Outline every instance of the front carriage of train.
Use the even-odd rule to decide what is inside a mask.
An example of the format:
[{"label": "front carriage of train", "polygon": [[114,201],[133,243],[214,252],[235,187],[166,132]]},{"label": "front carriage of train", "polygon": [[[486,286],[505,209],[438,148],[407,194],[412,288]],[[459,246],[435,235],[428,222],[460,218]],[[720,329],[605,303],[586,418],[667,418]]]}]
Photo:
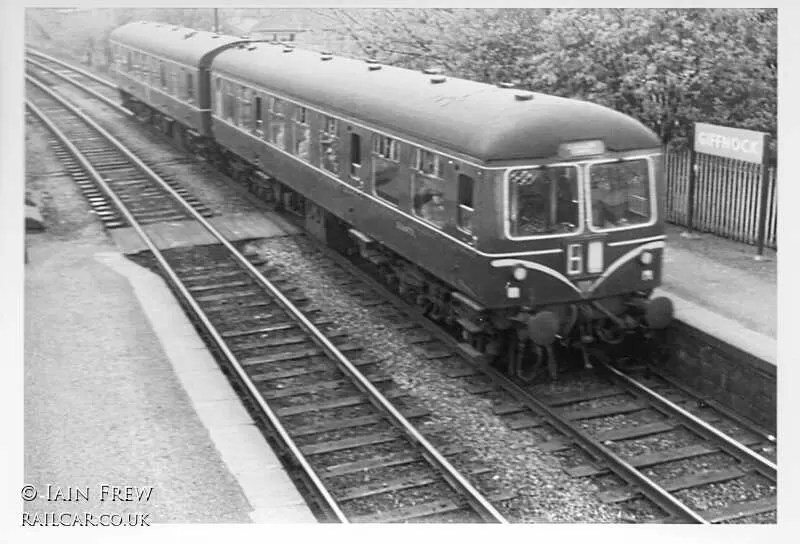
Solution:
[{"label": "front carriage of train", "polygon": [[555,380],[560,368],[573,365],[591,367],[593,358],[630,360],[651,352],[661,344],[658,332],[666,329],[673,319],[673,305],[668,298],[652,294],[661,281],[665,241],[663,214],[664,186],[661,147],[616,151],[607,149],[603,139],[561,142],[556,156],[527,166],[516,166],[498,171],[496,181],[503,233],[502,237],[513,242],[518,253],[490,260],[494,300],[504,308],[466,318],[492,330],[483,351],[493,353],[510,374],[529,382],[548,375]]}]

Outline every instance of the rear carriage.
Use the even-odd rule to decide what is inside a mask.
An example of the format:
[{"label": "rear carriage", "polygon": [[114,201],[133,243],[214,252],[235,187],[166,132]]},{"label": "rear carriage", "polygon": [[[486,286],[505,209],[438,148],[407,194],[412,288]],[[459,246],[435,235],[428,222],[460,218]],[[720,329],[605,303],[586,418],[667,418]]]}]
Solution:
[{"label": "rear carriage", "polygon": [[121,93],[122,103],[142,120],[153,124],[167,134],[190,147],[201,142],[210,135],[210,96],[208,86],[208,68],[215,54],[228,47],[245,46],[248,40],[161,23],[145,22],[136,22],[122,26],[111,33],[110,41],[114,57],[113,72]]}]

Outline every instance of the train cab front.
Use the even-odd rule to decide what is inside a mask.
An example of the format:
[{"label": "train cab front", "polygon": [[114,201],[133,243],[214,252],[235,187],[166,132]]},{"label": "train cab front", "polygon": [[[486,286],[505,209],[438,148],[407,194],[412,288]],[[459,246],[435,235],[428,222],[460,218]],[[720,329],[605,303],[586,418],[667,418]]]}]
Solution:
[{"label": "train cab front", "polygon": [[588,363],[587,350],[619,345],[628,337],[667,327],[672,320],[672,303],[664,297],[650,298],[654,288],[660,284],[665,240],[662,213],[664,191],[660,149],[618,153],[606,150],[602,139],[561,144],[558,159],[506,169],[500,182],[504,238],[514,253],[491,261],[495,297],[502,298],[508,323],[505,347],[510,373],[530,379],[545,367],[554,376],[556,356],[553,345],[579,349]]}]

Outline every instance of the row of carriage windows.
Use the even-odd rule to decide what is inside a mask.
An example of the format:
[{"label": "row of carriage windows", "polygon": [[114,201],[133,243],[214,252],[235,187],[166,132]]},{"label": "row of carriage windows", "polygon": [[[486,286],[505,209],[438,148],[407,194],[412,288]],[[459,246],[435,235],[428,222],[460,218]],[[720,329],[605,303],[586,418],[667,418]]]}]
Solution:
[{"label": "row of carriage windows", "polygon": [[[293,154],[302,160],[319,166],[349,183],[362,188],[366,177],[362,171],[361,136],[349,132],[349,156],[344,157],[345,150],[338,119],[318,113],[319,146],[318,157],[312,157],[311,123],[308,109],[285,100],[259,92],[217,76],[215,84],[212,108],[215,115],[262,138],[278,148]],[[440,229],[452,224],[466,232],[472,232],[473,198],[473,179],[460,173],[455,195],[445,187],[444,159],[433,152],[407,145],[387,136],[373,135],[371,175],[376,196],[397,207],[402,207],[402,199],[411,193],[411,207],[414,214]],[[191,104],[196,104],[195,83],[191,69],[147,54],[114,45],[116,69],[139,81]],[[411,165],[411,175],[405,173],[404,165]],[[403,152],[410,154],[403,159]]]},{"label": "row of carriage windows", "polygon": [[[452,225],[466,232],[472,232],[473,199],[474,183],[471,177],[460,173],[455,191],[449,191],[445,179],[446,160],[436,153],[407,144],[388,136],[373,134],[371,150],[371,172],[363,173],[362,138],[359,134],[342,131],[337,118],[316,112],[314,128],[319,135],[317,156],[312,151],[312,124],[311,109],[274,97],[217,76],[214,82],[214,101],[212,108],[214,114],[229,123],[254,134],[275,146],[335,175],[352,185],[363,188],[367,177],[371,176],[376,196],[397,207],[404,207],[403,201],[411,192],[411,207],[414,214],[440,229]],[[349,139],[344,146],[343,137]]]},{"label": "row of carriage windows", "polygon": [[156,88],[160,89],[166,93],[192,104],[196,102],[195,84],[193,74],[193,69],[179,64],[168,62],[142,52],[127,50],[119,46],[114,46],[115,62],[117,70],[126,73],[130,77]]},{"label": "row of carriage windows", "polygon": [[[212,109],[214,114],[228,122],[249,131],[306,162],[317,164],[327,171],[361,188],[365,180],[362,172],[361,135],[349,133],[349,157],[343,157],[345,150],[340,133],[339,120],[319,113],[319,155],[312,159],[309,109],[218,77],[216,77]],[[445,158],[431,151],[408,145],[388,136],[373,135],[371,155],[372,173],[375,195],[394,206],[401,207],[403,198],[411,192],[411,207],[414,214],[440,229],[452,224],[466,232],[472,232],[473,199],[474,183],[470,176],[459,174],[455,195],[448,191],[445,182]],[[196,98],[195,83],[191,69],[139,52],[115,46],[116,68],[137,80],[194,105]],[[406,174],[403,165],[410,165],[411,175]]]}]

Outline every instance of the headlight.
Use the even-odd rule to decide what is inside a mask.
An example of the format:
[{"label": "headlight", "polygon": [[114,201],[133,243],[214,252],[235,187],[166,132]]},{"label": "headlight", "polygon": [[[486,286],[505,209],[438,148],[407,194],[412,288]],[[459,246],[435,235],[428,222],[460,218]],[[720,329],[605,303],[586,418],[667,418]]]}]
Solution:
[{"label": "headlight", "polygon": [[647,251],[643,251],[645,252],[642,252],[639,258],[640,262],[645,265],[650,265],[653,261],[653,254]]},{"label": "headlight", "polygon": [[523,266],[518,266],[513,269],[513,277],[518,281],[522,281],[526,279],[528,273],[526,268]]}]

